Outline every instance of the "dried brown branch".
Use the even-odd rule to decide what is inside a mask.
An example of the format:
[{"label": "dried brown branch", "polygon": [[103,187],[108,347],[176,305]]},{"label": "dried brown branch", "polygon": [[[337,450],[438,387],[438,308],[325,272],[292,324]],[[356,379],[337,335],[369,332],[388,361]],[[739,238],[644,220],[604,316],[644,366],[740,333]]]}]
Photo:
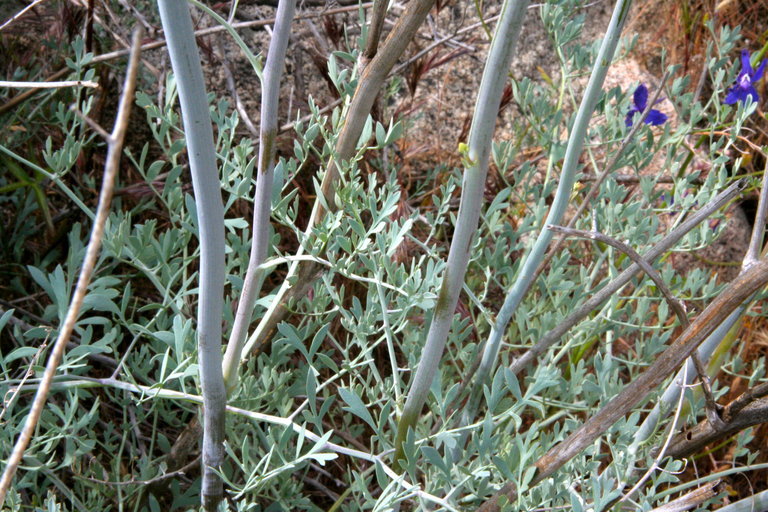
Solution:
[{"label": "dried brown branch", "polygon": [[683,512],[701,505],[706,501],[716,496],[716,488],[722,480],[718,479],[707,483],[680,497],[652,510],[651,512]]},{"label": "dried brown branch", "polygon": [[590,232],[566,227],[550,225],[546,227],[554,232],[569,236],[585,238],[605,243],[617,249],[623,253],[641,268],[652,280],[662,294],[669,305],[678,318],[682,326],[687,328],[689,324],[684,303],[675,297],[663,281],[659,273],[630,246],[604,234],[594,231]]},{"label": "dried brown branch", "polygon": [[[320,188],[321,196],[315,201],[306,232],[308,237],[312,236],[313,230],[327,212],[326,207],[333,208],[335,204],[334,197],[335,187],[339,177],[339,162],[350,159],[354,155],[356,145],[374,102],[383,83],[411,40],[436,0],[412,0],[406,8],[373,59],[361,74],[357,88],[352,98],[344,125],[338,137],[335,149],[335,158],[328,163]],[[313,262],[303,261],[289,269],[289,274],[255,331],[247,343],[243,354],[257,355],[268,343],[277,326],[287,314],[289,303],[299,300],[305,296],[323,270],[321,265]]]},{"label": "dried brown branch", "polygon": [[366,46],[363,55],[367,62],[374,57],[377,51],[380,38],[387,10],[388,0],[374,0],[373,5],[367,38]]},{"label": "dried brown branch", "polygon": [[[535,485],[553,474],[572,458],[590,445],[657,387],[685,361],[704,339],[738,307],[768,283],[768,258],[764,258],[730,283],[651,366],[582,426],[575,431],[565,440],[551,449],[535,463],[538,471],[530,485]],[[514,499],[517,492],[513,483],[507,483],[502,489],[480,507],[481,512],[499,511],[499,498]]]},{"label": "dried brown branch", "polygon": [[48,360],[44,374],[34,398],[30,411],[0,480],[0,504],[4,503],[7,494],[18,466],[31,439],[43,410],[51,384],[61,361],[68,342],[73,331],[97,261],[113,193],[115,180],[118,171],[137,79],[140,53],[141,28],[134,33],[131,53],[123,90],[119,105],[114,128],[108,140],[108,148],[105,167],[105,172],[94,222],[84,261],[73,296],[64,321]]},{"label": "dried brown branch", "polygon": [[[625,254],[649,276],[657,287],[679,320],[682,328],[688,328],[689,324],[684,303],[675,297],[663,281],[659,273],[633,249],[628,245],[608,236],[598,232],[591,232],[579,230],[568,227],[554,226],[549,225],[548,229],[567,236],[575,236],[590,239],[608,244]],[[705,395],[708,419],[716,426],[722,423],[717,412],[717,405],[712,392],[710,381],[703,363],[695,351],[692,357]]]},{"label": "dried brown branch", "polygon": [[768,422],[768,399],[762,398],[753,401],[745,406],[728,421],[724,422],[721,427],[716,427],[709,421],[703,421],[690,430],[679,433],[672,440],[666,454],[673,458],[683,458],[721,439],[726,438],[755,425]]}]

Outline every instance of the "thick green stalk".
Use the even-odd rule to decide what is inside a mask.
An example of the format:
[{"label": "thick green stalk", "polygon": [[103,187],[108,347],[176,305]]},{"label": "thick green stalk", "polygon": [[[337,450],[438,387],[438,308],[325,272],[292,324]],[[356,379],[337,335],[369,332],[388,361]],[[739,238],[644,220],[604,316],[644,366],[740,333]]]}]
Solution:
[{"label": "thick green stalk", "polygon": [[226,395],[223,377],[221,352],[223,296],[225,273],[225,256],[224,215],[210,114],[198,49],[196,45],[190,13],[185,0],[157,0],[178,90],[197,211],[200,248],[200,276],[197,326],[201,389],[203,398],[203,422],[204,428],[202,454],[203,476],[201,495],[202,504],[206,510],[215,510],[223,497],[223,484],[215,471],[219,469],[224,459],[224,436]]},{"label": "thick green stalk", "polygon": [[[602,92],[603,83],[617,46],[632,0],[619,0],[616,4],[570,134],[559,183],[555,197],[545,222],[545,226],[559,224],[566,210],[571,192],[577,175],[579,159],[581,154],[592,114]],[[498,314],[497,319],[484,348],[483,356],[476,375],[470,401],[463,414],[463,422],[470,422],[474,416],[483,389],[497,361],[502,337],[511,318],[529,288],[537,267],[544,256],[546,249],[555,234],[550,230],[542,229],[524,263]]]},{"label": "thick green stalk", "polygon": [[224,357],[223,372],[228,392],[231,392],[237,381],[237,371],[256,299],[258,298],[262,281],[262,273],[259,269],[267,254],[269,238],[271,207],[271,195],[274,175],[275,159],[275,144],[278,128],[278,113],[280,80],[285,67],[285,59],[290,33],[291,24],[295,12],[296,0],[281,0],[278,7],[265,67],[263,71],[260,128],[260,142],[256,190],[254,195],[253,236],[248,266],[232,330]]},{"label": "thick green stalk", "polygon": [[414,425],[425,402],[443,352],[465,276],[474,237],[476,233],[481,209],[493,134],[508,70],[523,21],[528,1],[523,0],[505,0],[495,31],[479,90],[467,147],[463,155],[465,164],[461,200],[454,234],[438,298],[424,348],[416,371],[411,380],[408,396],[399,422],[395,446],[395,467],[403,456],[403,446],[408,429]]}]

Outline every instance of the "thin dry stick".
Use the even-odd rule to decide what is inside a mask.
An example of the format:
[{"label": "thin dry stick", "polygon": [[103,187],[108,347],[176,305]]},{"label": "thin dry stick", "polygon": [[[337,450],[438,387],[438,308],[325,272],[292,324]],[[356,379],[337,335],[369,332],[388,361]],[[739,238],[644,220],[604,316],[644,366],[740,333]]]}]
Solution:
[{"label": "thin dry stick", "polygon": [[34,0],[34,1],[15,14],[6,21],[0,26],[0,31],[1,31],[14,22],[23,16],[26,12],[46,0]]},{"label": "thin dry stick", "polygon": [[[698,345],[740,305],[768,283],[768,259],[763,259],[738,277],[705,309],[677,339],[651,366],[582,426],[572,433],[568,438],[551,449],[534,464],[539,470],[529,486],[534,486],[550,476],[604,433],[617,421],[631,410],[688,358]],[[479,512],[495,512],[500,510],[499,499],[514,500],[518,493],[514,484],[509,482],[479,508]]]},{"label": "thin dry stick", "polygon": [[[370,2],[359,5],[349,6],[298,15],[295,19],[306,19],[325,16],[358,10],[361,8],[366,9],[372,6],[373,2]],[[0,114],[13,108],[33,95],[38,90],[32,89],[15,96],[4,104],[0,106]],[[261,27],[274,24],[275,18],[249,21],[232,24],[231,27],[236,29]],[[129,54],[131,49],[114,51],[96,56],[91,60],[91,64],[109,61]],[[222,26],[216,26],[199,30],[195,32],[195,36],[199,37],[227,30],[227,28]],[[160,40],[145,44],[140,47],[141,51],[145,51],[160,48],[167,45],[166,39]],[[62,68],[46,79],[46,82],[56,80],[70,72],[70,68]]]},{"label": "thin dry stick", "polygon": [[711,482],[706,483],[702,486],[678,498],[650,511],[653,512],[682,512],[696,507],[701,505],[706,501],[716,496],[715,490],[722,480],[718,479]]},{"label": "thin dry stick", "polygon": [[768,382],[764,382],[748,390],[731,402],[726,408],[724,415],[725,420],[728,421],[736,414],[753,401],[764,396],[768,395]]},{"label": "thin dry stick", "polygon": [[666,451],[666,455],[675,458],[681,458],[686,457],[721,439],[730,437],[737,433],[755,425],[768,422],[768,399],[762,398],[751,402],[737,413],[730,415],[730,419],[718,427],[714,426],[708,421],[703,421],[688,431],[677,434],[672,440],[670,448]]},{"label": "thin dry stick", "polygon": [[[555,226],[549,225],[548,229],[567,236],[573,236],[591,239],[605,243],[617,249],[625,254],[649,276],[662,294],[678,318],[683,328],[687,329],[689,324],[684,303],[675,297],[665,284],[656,270],[633,249],[628,245],[601,233],[578,230],[568,227]],[[716,426],[723,424],[717,413],[717,404],[711,389],[710,381],[703,363],[697,352],[692,355],[695,368],[701,382],[705,397],[707,417]]]},{"label": "thin dry stick", "polygon": [[141,29],[134,31],[131,53],[123,93],[121,97],[114,128],[108,140],[108,148],[105,166],[105,173],[93,226],[85,257],[73,297],[57,339],[54,345],[41,381],[22,431],[16,443],[0,480],[0,505],[4,502],[16,471],[22,459],[26,448],[31,440],[43,409],[53,379],[64,354],[65,348],[74,328],[96,264],[114,188],[114,183],[118,170],[131,107],[133,101],[140,53]]},{"label": "thin dry stick", "polygon": [[[510,365],[510,369],[513,373],[517,374],[555,343],[569,330],[597,307],[628,283],[635,274],[640,270],[637,265],[633,264],[566,317],[562,322],[542,336],[539,341]],[[665,237],[657,244],[643,255],[644,260],[652,261],[670,249],[688,232],[705,219],[721,208],[740,193],[746,186],[746,181],[740,180],[726,189]]]},{"label": "thin dry stick", "polygon": [[0,81],[0,87],[15,88],[23,88],[42,89],[59,88],[74,87],[79,86],[93,88],[98,88],[99,86],[98,82],[90,81],[74,80],[72,81],[45,81],[41,82],[23,81]]},{"label": "thin dry stick", "polygon": [[684,328],[688,328],[689,324],[684,303],[675,297],[663,281],[659,273],[638,253],[630,246],[622,242],[604,234],[594,231],[586,231],[565,227],[553,225],[549,225],[546,229],[565,235],[561,240],[565,240],[565,236],[569,236],[585,238],[601,242],[610,245],[623,253],[641,268],[655,284],[664,297]]},{"label": "thin dry stick", "polygon": [[389,1],[387,0],[374,0],[373,5],[365,49],[363,53],[364,57],[367,61],[373,58],[377,52],[379,40],[380,39]]}]

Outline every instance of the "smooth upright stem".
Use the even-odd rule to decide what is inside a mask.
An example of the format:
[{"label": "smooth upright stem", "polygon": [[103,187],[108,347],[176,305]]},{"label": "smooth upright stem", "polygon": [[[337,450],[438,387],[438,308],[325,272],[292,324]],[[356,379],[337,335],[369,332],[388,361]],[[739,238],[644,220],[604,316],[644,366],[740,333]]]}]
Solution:
[{"label": "smooth upright stem", "polygon": [[252,231],[253,235],[248,265],[238,305],[232,330],[224,357],[223,370],[227,390],[231,393],[237,381],[237,371],[251,320],[253,309],[261,288],[263,272],[258,269],[267,255],[270,229],[271,199],[276,154],[275,145],[278,128],[278,113],[280,80],[285,67],[285,58],[290,34],[291,24],[295,12],[296,0],[281,0],[278,7],[266,62],[262,77],[262,93],[260,127],[260,141],[256,188],[254,196]]},{"label": "smooth upright stem", "polygon": [[503,91],[511,61],[525,15],[527,0],[505,0],[492,42],[478,94],[466,151],[463,156],[465,165],[459,211],[439,294],[423,351],[416,370],[410,382],[408,396],[399,422],[395,444],[395,468],[403,457],[403,446],[408,431],[415,423],[427,398],[430,387],[440,362],[464,280],[482,205],[493,134]]},{"label": "smooth upright stem", "polygon": [[[631,128],[609,162],[605,166],[602,172],[596,176],[586,196],[578,207],[576,211],[567,223],[566,228],[573,228],[578,220],[597,195],[604,180],[613,172],[616,165],[623,154],[630,145],[636,134],[643,125],[647,117],[655,105],[666,82],[671,73],[667,71],[660,80],[660,84],[650,99],[646,108],[636,120]],[[539,264],[532,278],[529,282],[527,288],[523,292],[524,296],[541,273],[547,266],[551,260],[558,252],[564,242],[564,237],[560,237],[555,242],[544,258]]]},{"label": "smooth upright stem", "polygon": [[765,167],[763,173],[762,187],[760,192],[757,211],[748,249],[743,262],[743,267],[748,267],[757,262],[763,247],[765,228],[766,230],[766,219],[768,216],[768,161],[766,161]]},{"label": "smooth upright stem", "polygon": [[[602,93],[602,86],[621,34],[632,0],[619,0],[616,4],[587,86],[570,133],[559,184],[552,205],[545,221],[545,225],[559,224],[566,210],[577,173],[581,154],[592,114]],[[484,346],[482,359],[476,375],[471,397],[463,414],[462,424],[471,421],[479,404],[483,387],[491,374],[498,358],[502,338],[509,322],[524,296],[553,236],[550,230],[542,229],[539,234],[501,308],[488,340]]]},{"label": "smooth upright stem", "polygon": [[158,0],[160,15],[167,41],[169,54],[178,90],[197,211],[200,250],[199,293],[197,320],[198,350],[201,390],[203,398],[203,428],[201,501],[206,510],[215,510],[223,496],[223,484],[216,472],[223,462],[226,394],[222,370],[222,319],[225,270],[225,257],[224,214],[211,120],[199,53],[196,43],[189,9],[185,0]]}]

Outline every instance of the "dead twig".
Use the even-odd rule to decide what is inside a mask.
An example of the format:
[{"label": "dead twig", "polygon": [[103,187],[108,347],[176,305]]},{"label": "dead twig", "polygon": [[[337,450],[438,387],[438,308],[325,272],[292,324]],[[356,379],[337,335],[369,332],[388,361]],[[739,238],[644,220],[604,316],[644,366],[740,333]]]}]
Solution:
[{"label": "dead twig", "polygon": [[131,56],[129,62],[123,93],[121,97],[114,128],[108,140],[108,148],[105,167],[105,172],[94,222],[84,261],[73,296],[64,321],[49,357],[44,374],[34,398],[30,411],[0,480],[0,504],[4,502],[18,466],[33,435],[46,401],[49,390],[59,364],[62,359],[68,341],[73,331],[96,264],[110,205],[126,132],[128,127],[128,120],[134,96],[140,52],[141,29],[134,33]]},{"label": "dead twig", "polygon": [[[530,485],[534,486],[553,474],[567,462],[605,433],[612,425],[631,410],[688,358],[698,345],[740,305],[768,283],[768,258],[764,258],[734,280],[728,286],[690,325],[677,339],[651,366],[597,413],[571,434],[568,438],[551,449],[534,464],[538,471]],[[505,497],[511,501],[518,493],[513,483],[507,483],[501,490],[479,508],[480,512],[499,511],[499,498]],[[768,411],[760,416],[768,420]],[[704,428],[713,428],[708,421]]]},{"label": "dead twig", "polygon": [[[573,236],[590,239],[608,244],[625,254],[645,272],[657,287],[679,320],[681,325],[686,330],[689,326],[685,304],[675,297],[663,281],[659,273],[630,246],[611,237],[595,231],[590,232],[566,227],[548,225],[548,229],[566,236]],[[717,405],[712,392],[709,378],[700,357],[695,351],[692,358],[704,392],[708,418],[716,426],[723,424],[717,412]]]},{"label": "dead twig", "polygon": [[755,425],[768,422],[768,399],[761,398],[752,401],[740,409],[737,413],[732,414],[727,407],[729,420],[723,422],[722,426],[714,426],[708,421],[703,421],[691,429],[680,433],[673,438],[667,451],[667,455],[673,458],[683,458],[721,439],[726,438]]},{"label": "dead twig", "polygon": [[[373,2],[308,13],[296,16],[295,20],[313,18],[353,11],[370,8],[373,4]],[[0,107],[0,114],[10,110],[36,93],[38,89],[30,89],[12,98]],[[235,29],[264,27],[273,24],[276,20],[272,18],[235,23],[230,26]],[[131,49],[123,49],[96,56],[91,60],[91,64],[109,61],[128,55]],[[216,26],[196,31],[195,36],[200,37],[228,30],[222,26]],[[139,48],[142,52],[163,47],[167,44],[166,39],[144,44]],[[63,68],[54,73],[44,81],[48,82],[57,80],[71,71],[69,68]]]},{"label": "dead twig", "polygon": [[[511,371],[516,374],[520,373],[524,368],[555,343],[569,330],[597,307],[628,283],[640,269],[638,265],[633,264],[566,317],[560,324],[543,335],[535,345],[513,362],[510,366]],[[666,236],[657,244],[643,255],[644,260],[652,261],[659,257],[674,246],[683,236],[738,195],[746,186],[746,181],[740,181],[735,183],[722,192],[709,203],[696,212],[688,219]]]},{"label": "dead twig", "polygon": [[701,505],[706,501],[716,496],[715,488],[720,484],[721,480],[718,479],[713,481],[708,482],[692,491],[680,497],[652,510],[651,512],[683,512]]}]

